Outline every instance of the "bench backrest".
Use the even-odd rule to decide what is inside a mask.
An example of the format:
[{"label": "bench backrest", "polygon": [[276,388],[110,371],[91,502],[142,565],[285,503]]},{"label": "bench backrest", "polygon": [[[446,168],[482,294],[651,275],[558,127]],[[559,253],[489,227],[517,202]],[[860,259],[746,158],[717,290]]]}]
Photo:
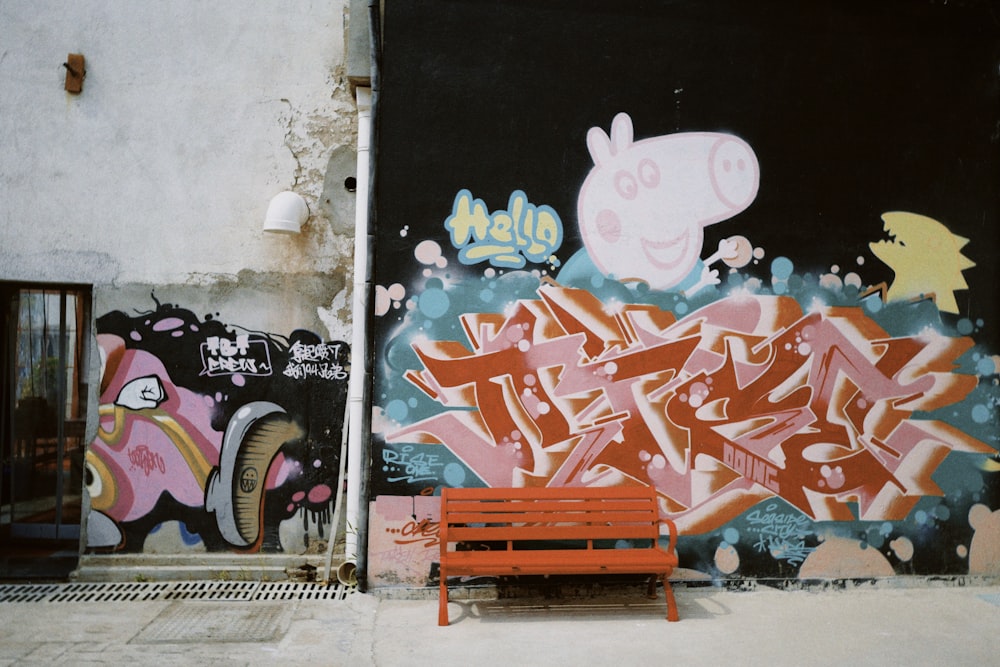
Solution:
[{"label": "bench backrest", "polygon": [[659,517],[655,491],[651,486],[627,487],[569,488],[446,488],[442,490],[442,505],[440,535],[442,551],[454,542],[508,542],[507,549],[513,548],[511,542],[550,541],[586,541],[586,548],[594,548],[593,540],[641,539],[657,541],[659,534]]}]

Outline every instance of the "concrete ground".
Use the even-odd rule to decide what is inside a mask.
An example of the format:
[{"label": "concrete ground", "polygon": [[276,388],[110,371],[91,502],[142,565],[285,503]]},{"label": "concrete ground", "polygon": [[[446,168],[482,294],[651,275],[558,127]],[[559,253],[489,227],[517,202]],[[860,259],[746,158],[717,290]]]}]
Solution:
[{"label": "concrete ground", "polygon": [[13,601],[0,593],[0,665],[146,665],[235,664],[328,665],[354,667],[584,665],[1000,665],[1000,586],[945,585],[919,588],[868,588],[783,591],[762,587],[742,593],[711,587],[675,587],[682,621],[665,622],[665,602],[621,594],[575,599],[460,600],[449,603],[450,627],[437,626],[437,599],[393,599],[354,592],[338,600],[210,601],[192,599],[112,602]]}]

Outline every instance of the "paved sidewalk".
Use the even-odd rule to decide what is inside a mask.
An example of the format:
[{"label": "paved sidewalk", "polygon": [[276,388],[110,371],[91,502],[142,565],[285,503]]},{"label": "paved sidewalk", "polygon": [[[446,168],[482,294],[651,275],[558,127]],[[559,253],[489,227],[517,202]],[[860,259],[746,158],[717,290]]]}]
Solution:
[{"label": "paved sidewalk", "polygon": [[0,665],[182,665],[214,663],[226,665],[329,665],[351,667],[586,665],[976,665],[999,664],[1000,586],[947,586],[924,588],[862,588],[850,590],[784,591],[762,588],[749,592],[677,586],[676,590],[681,616],[679,624],[664,621],[665,602],[620,595],[550,601],[535,599],[452,601],[449,606],[451,626],[437,627],[437,599],[399,600],[354,593],[339,600],[235,601],[167,600],[111,602],[0,602]]}]

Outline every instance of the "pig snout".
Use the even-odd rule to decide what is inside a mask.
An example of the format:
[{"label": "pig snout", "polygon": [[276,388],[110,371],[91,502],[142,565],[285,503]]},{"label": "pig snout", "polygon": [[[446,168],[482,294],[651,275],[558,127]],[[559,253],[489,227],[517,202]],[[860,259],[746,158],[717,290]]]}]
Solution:
[{"label": "pig snout", "polygon": [[717,140],[710,151],[709,162],[709,173],[713,190],[723,204],[735,212],[743,211],[752,203],[756,196],[759,184],[759,166],[755,155],[749,145],[733,136],[727,136]]}]

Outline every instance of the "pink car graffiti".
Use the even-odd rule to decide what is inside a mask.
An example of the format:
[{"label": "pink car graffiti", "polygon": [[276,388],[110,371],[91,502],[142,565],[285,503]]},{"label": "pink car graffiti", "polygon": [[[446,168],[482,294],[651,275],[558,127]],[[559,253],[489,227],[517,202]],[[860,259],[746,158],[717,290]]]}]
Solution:
[{"label": "pink car graffiti", "polygon": [[105,334],[97,336],[104,366],[98,435],[85,453],[91,509],[88,519],[88,548],[119,547],[125,538],[118,525],[150,515],[162,495],[168,494],[181,504],[214,514],[221,537],[236,548],[255,547],[259,544],[262,495],[266,488],[275,486],[274,477],[282,459],[278,451],[282,444],[302,434],[279,405],[260,400],[243,405],[233,416],[222,435],[211,427],[209,399],[174,384],[160,360],[146,351],[126,350],[120,337]]}]

